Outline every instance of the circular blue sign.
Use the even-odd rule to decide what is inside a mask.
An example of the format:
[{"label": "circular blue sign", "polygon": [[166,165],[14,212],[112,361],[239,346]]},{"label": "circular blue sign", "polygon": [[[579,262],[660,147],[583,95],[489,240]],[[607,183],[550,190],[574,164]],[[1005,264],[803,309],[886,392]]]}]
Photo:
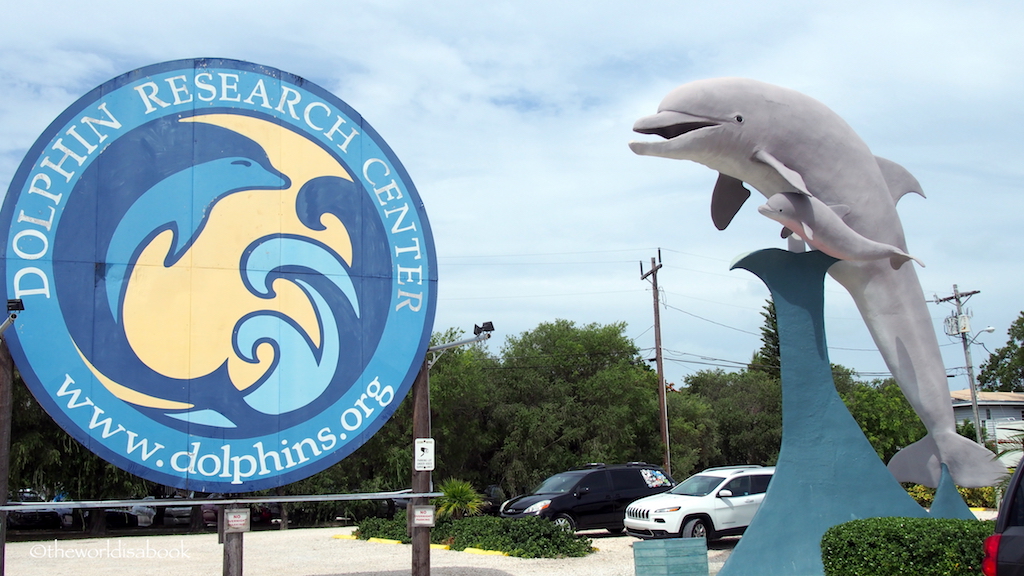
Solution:
[{"label": "circular blue sign", "polygon": [[246,62],[198,58],[152,65],[115,78],[85,95],[54,121],[32,147],[12,181],[0,217],[10,228],[3,245],[7,299],[22,299],[25,308],[6,335],[17,366],[36,398],[66,431],[102,458],[134,474],[167,485],[204,492],[238,493],[275,487],[307,477],[343,459],[372,436],[395,411],[418,372],[430,338],[436,302],[436,260],[428,220],[412,181],[388,146],[356,111],[322,88],[286,72]]}]

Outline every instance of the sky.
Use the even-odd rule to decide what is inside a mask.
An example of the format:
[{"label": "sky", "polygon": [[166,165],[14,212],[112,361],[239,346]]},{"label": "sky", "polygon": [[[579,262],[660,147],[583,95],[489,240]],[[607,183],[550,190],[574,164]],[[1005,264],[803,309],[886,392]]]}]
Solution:
[{"label": "sky", "polygon": [[[1024,3],[999,0],[982,3],[947,1],[632,1],[544,2],[247,0],[161,3],[116,0],[6,2],[0,22],[0,190],[6,190],[30,145],[61,112],[89,90],[125,72],[164,61],[201,57],[231,58],[271,66],[308,79],[350,104],[388,142],[411,176],[427,210],[438,258],[438,299],[435,332],[493,321],[492,353],[499,353],[506,339],[560,318],[583,325],[620,322],[646,357],[654,358],[652,285],[640,277],[660,251],[661,319],[666,381],[680,385],[699,370],[741,368],[758,348],[767,288],[748,271],[728,269],[735,256],[762,248],[785,246],[776,223],[756,213],[763,199],[755,193],[725,232],[714,229],[708,208],[717,173],[696,163],[634,155],[627,147],[635,119],[654,113],[668,90],[695,79],[740,76],[785,86],[819,99],[847,121],[877,155],[896,161],[918,178],[928,198],[906,195],[898,205],[910,252],[928,266],[917,270],[926,299],[977,290],[968,302],[974,331],[993,326],[972,349],[976,367],[1007,340],[1007,330],[1024,308],[1020,182],[1024,171],[1020,108],[1024,93]],[[870,380],[888,373],[850,297],[837,283],[827,280],[825,314],[830,359]],[[950,304],[929,304],[952,389],[967,388],[963,345],[943,333],[942,320],[954,310]]]}]

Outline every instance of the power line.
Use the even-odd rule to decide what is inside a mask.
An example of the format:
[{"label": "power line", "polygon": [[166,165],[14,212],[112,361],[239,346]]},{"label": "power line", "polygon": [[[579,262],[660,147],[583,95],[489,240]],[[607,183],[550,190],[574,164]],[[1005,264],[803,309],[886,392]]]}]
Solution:
[{"label": "power line", "polygon": [[721,323],[702,317],[687,311],[667,304],[662,304],[667,308],[672,309],[700,320],[726,328],[747,334],[756,336],[760,336],[760,334],[737,328]]}]

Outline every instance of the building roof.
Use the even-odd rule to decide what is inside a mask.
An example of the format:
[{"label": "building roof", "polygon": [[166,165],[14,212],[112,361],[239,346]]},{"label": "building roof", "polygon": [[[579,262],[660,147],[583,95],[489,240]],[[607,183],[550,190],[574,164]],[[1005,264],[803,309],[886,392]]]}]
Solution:
[{"label": "building roof", "polygon": [[[1019,403],[1024,404],[1024,393],[1006,392],[986,392],[978,391],[977,395],[979,403],[998,404],[1015,404]],[[969,389],[950,391],[951,398],[954,404],[971,401],[971,394]]]}]

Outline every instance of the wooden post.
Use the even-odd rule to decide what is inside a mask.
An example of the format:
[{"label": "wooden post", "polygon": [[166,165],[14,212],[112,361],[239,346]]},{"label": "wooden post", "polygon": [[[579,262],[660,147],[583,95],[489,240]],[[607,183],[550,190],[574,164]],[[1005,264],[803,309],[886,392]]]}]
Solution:
[{"label": "wooden post", "polygon": [[[13,393],[13,361],[5,341],[0,340],[0,505],[6,504],[9,486],[9,473]],[[5,552],[7,532],[6,525],[7,512],[0,512],[0,576],[5,573]]]},{"label": "wooden post", "polygon": [[[412,390],[413,402],[413,442],[418,438],[431,438],[429,386],[429,362],[425,360],[413,384]],[[429,504],[426,498],[413,498],[407,507],[407,519],[410,527],[412,551],[412,559],[411,576],[430,576],[430,528],[412,526],[412,506]],[[431,471],[416,471],[413,463],[411,488],[414,493],[430,493]]]},{"label": "wooden post", "polygon": [[242,576],[243,556],[243,532],[226,532],[224,536],[223,576]]}]

